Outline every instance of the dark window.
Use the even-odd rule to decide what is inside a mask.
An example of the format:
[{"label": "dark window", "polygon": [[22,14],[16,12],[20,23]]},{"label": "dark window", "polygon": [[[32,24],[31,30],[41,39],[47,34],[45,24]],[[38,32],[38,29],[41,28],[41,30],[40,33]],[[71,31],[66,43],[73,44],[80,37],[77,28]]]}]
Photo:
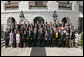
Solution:
[{"label": "dark window", "polygon": [[43,5],[43,1],[35,1],[35,5]]}]

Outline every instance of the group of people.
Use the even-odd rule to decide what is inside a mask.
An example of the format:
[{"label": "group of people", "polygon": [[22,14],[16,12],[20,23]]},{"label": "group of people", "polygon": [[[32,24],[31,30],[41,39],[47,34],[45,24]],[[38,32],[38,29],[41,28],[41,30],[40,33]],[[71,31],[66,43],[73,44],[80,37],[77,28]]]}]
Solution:
[{"label": "group of people", "polygon": [[41,24],[38,20],[37,23],[33,24],[32,23],[30,24],[31,23],[25,24],[26,23],[22,24],[14,24],[8,28],[6,28],[5,35],[5,46],[7,47],[11,46],[9,47],[18,47],[16,48],[21,47],[21,48],[24,47],[73,47],[74,45],[74,40],[75,42],[75,47],[78,47],[78,40],[79,36],[77,32],[74,32],[74,26],[71,24],[67,24],[67,25],[63,23],[65,22],[58,23],[60,22],[57,23],[56,21],[52,23],[51,20],[49,24],[48,24],[46,20],[46,23],[41,22]]}]

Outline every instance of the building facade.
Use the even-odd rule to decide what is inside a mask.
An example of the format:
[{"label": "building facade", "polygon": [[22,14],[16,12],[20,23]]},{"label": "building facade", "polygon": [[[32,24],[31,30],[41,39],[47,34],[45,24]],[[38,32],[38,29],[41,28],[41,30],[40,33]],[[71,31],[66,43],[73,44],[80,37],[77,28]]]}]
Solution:
[{"label": "building facade", "polygon": [[[23,20],[24,19],[27,24],[29,20],[31,24],[32,23],[33,23],[35,19],[39,17],[43,18],[44,22],[47,21],[49,24],[50,21],[54,22],[53,21],[57,19],[57,20],[62,21],[63,18],[66,18],[67,23],[72,22],[72,24],[73,24],[75,29],[79,28],[78,27],[80,14],[79,16],[79,6],[77,2],[75,1],[68,1],[70,2],[66,1],[1,1],[1,22],[2,28],[5,32],[5,28],[9,26],[10,23],[11,25],[11,21],[12,19],[15,23],[19,24],[20,20],[21,22],[20,15],[22,10],[24,15],[24,16]],[[56,13],[56,17],[54,17],[54,11]]]}]

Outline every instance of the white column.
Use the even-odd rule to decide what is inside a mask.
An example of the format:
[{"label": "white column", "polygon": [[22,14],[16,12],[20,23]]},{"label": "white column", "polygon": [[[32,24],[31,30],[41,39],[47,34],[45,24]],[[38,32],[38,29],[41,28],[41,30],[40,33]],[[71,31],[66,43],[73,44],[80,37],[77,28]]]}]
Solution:
[{"label": "white column", "polygon": [[48,1],[48,9],[51,10],[58,10],[58,2],[54,1]]},{"label": "white column", "polygon": [[5,11],[5,2],[3,1],[1,1],[1,11]]},{"label": "white column", "polygon": [[75,2],[77,1],[73,1],[72,4],[72,10],[75,11],[79,11],[79,7],[77,3]]},{"label": "white column", "polygon": [[21,1],[19,4],[19,10],[20,10],[24,11],[29,10],[29,2],[27,1]]}]

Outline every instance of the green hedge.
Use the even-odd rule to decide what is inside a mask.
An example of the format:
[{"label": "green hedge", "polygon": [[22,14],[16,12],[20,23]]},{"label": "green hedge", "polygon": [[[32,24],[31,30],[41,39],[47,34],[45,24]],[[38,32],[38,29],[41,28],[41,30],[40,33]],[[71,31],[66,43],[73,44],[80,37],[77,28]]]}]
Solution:
[{"label": "green hedge", "polygon": [[81,33],[81,36],[80,45],[83,46],[83,33]]},{"label": "green hedge", "polygon": [[83,40],[83,33],[81,33],[81,40]]},{"label": "green hedge", "polygon": [[83,40],[81,40],[80,43],[81,46],[83,46]]}]

